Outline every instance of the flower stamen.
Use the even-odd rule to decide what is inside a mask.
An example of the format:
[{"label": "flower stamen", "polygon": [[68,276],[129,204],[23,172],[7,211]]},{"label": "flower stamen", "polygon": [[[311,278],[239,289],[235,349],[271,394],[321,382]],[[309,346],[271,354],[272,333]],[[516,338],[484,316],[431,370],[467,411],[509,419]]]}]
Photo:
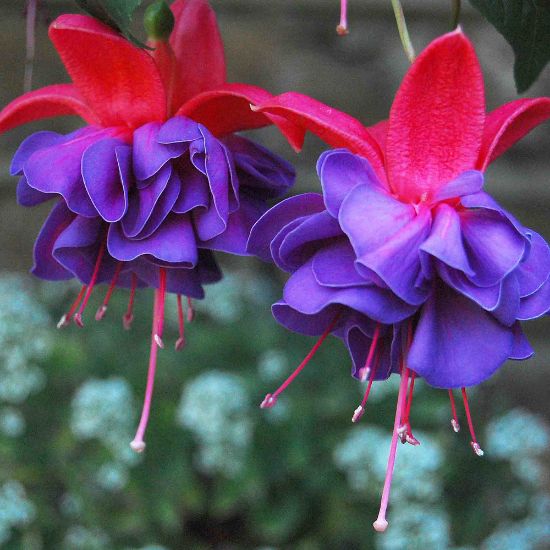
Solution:
[{"label": "flower stamen", "polygon": [[416,375],[415,371],[410,371],[410,384],[407,398],[403,405],[402,420],[398,431],[402,443],[408,443],[415,446],[419,445],[421,443],[413,436],[410,421],[410,413],[412,405],[414,387]]},{"label": "flower stamen", "polygon": [[313,357],[323,342],[334,328],[341,314],[337,314],[332,320],[326,329],[298,367],[295,370],[274,393],[268,393],[260,404],[260,408],[269,408],[275,405],[278,397],[292,382],[305,367]]},{"label": "flower stamen", "polygon": [[178,322],[179,326],[179,336],[175,344],[175,350],[179,351],[183,349],[185,345],[185,323],[182,302],[182,297],[179,293],[177,296]]},{"label": "flower stamen", "polygon": [[340,21],[336,28],[337,33],[341,36],[345,36],[345,35],[349,34],[348,24],[347,19],[347,0],[341,0],[340,11]]},{"label": "flower stamen", "polygon": [[371,389],[373,383],[375,378],[380,358],[380,354],[377,354],[375,360],[373,368],[371,372],[369,381],[361,403],[355,410],[352,418],[352,422],[355,423],[359,421],[364,414],[365,408]]},{"label": "flower stamen", "polygon": [[472,448],[477,456],[483,456],[484,452],[477,441],[471,416],[470,411],[468,400],[466,392],[466,388],[463,387],[461,390],[468,424],[471,437],[471,443]]},{"label": "flower stamen", "polygon": [[63,314],[57,324],[57,328],[60,329],[69,325],[72,318],[74,314],[77,309],[80,302],[86,291],[87,285],[82,285],[82,286],[76,298],[73,302],[70,308],[66,314]]},{"label": "flower stamen", "polygon": [[116,286],[123,263],[119,262],[117,265],[114,275],[110,283],[109,287],[102,304],[98,309],[95,316],[96,321],[99,321],[103,319],[107,310],[109,302]]},{"label": "flower stamen", "polygon": [[159,298],[157,304],[158,309],[156,313],[156,319],[155,332],[153,337],[155,341],[159,348],[164,348],[164,344],[162,338],[164,322],[164,310],[166,290],[166,270],[163,268],[159,268]]},{"label": "flower stamen", "polygon": [[380,332],[380,325],[381,324],[377,323],[374,331],[372,340],[367,357],[364,367],[359,371],[360,379],[362,382],[366,381],[370,373],[370,367],[378,341]]},{"label": "flower stamen", "polygon": [[458,420],[455,402],[454,397],[452,391],[452,389],[449,389],[448,391],[453,418],[451,420],[451,424],[453,429],[456,434],[460,431],[460,425]]},{"label": "flower stamen", "polygon": [[145,394],[143,406],[139,424],[134,438],[129,446],[136,452],[140,453],[145,450],[146,445],[143,439],[148,422],[153,393],[158,351],[158,346],[155,338],[158,325],[158,320],[160,296],[160,290],[155,290],[153,310],[152,335],[151,338],[150,357],[147,378]]},{"label": "flower stamen", "polygon": [[401,414],[406,395],[409,375],[409,368],[402,368],[401,379],[398,396],[392,437],[385,479],[379,512],[377,519],[373,524],[374,529],[379,532],[384,532],[388,525],[386,517],[395,462],[397,449],[397,443],[399,436],[399,428],[401,421]]},{"label": "flower stamen", "polygon": [[187,297],[187,307],[188,305],[187,314],[187,320],[190,324],[194,319],[195,315],[195,311],[193,307],[192,299],[188,296]]},{"label": "flower stamen", "polygon": [[88,302],[95,285],[99,272],[105,249],[105,241],[103,241],[99,249],[99,250],[94,267],[90,281],[85,294],[80,305],[78,312],[74,314],[74,322],[82,329],[84,325],[82,319],[83,314]]},{"label": "flower stamen", "polygon": [[134,318],[133,313],[133,309],[134,303],[137,284],[137,276],[132,272],[131,279],[131,286],[129,299],[126,313],[122,316],[124,330],[130,330]]}]

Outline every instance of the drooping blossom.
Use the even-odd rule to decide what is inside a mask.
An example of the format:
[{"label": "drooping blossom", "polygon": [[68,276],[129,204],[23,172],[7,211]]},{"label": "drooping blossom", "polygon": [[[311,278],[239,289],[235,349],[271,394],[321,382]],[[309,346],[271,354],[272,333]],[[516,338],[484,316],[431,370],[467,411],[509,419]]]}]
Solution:
[{"label": "drooping blossom", "polygon": [[178,0],[171,5],[175,23],[169,40],[151,40],[152,51],[140,50],[104,24],[86,15],[62,15],[51,24],[49,35],[74,83],[49,86],[18,97],[0,113],[0,132],[42,118],[68,114],[79,115],[87,125],[67,135],[44,131],[31,135],[20,146],[13,159],[11,173],[20,177],[16,193],[20,204],[30,207],[51,199],[56,201],[35,243],[33,274],[47,280],[79,279],[84,286],[58,326],[65,326],[73,320],[82,327],[85,308],[96,284],[109,283],[105,298],[95,317],[104,317],[110,297],[117,286],[131,289],[124,325],[129,329],[136,288],[155,288],[150,360],[144,408],[132,448],[141,452],[150,407],[158,347],[163,347],[162,335],[166,292],[176,293],[180,328],[176,349],[184,346],[184,318],[182,296],[189,302],[188,319],[192,316],[191,299],[204,297],[203,284],[216,282],[221,276],[213,251],[244,255],[251,225],[266,211],[268,201],[285,193],[295,178],[292,166],[259,145],[234,133],[240,130],[257,128],[275,122],[292,143],[302,133],[280,117],[251,112],[250,104],[271,99],[270,93],[251,85],[226,83],[223,47],[214,15],[206,0]]},{"label": "drooping blossom", "polygon": [[387,527],[386,513],[398,439],[415,445],[419,443],[412,433],[410,417],[415,379],[421,376],[431,386],[448,390],[451,404],[453,430],[459,431],[453,388],[461,388],[473,451],[482,456],[470,414],[466,389],[489,378],[507,359],[525,360],[534,353],[522,332],[521,321],[539,317],[550,310],[550,249],[544,239],[508,213],[483,189],[485,167],[535,126],[550,116],[550,98],[516,100],[486,115],[482,75],[473,47],[461,31],[452,32],[432,42],[411,67],[394,100],[388,120],[367,129],[351,117],[298,94],[287,93],[260,107],[258,111],[282,116],[314,132],[336,149],[322,154],[317,166],[323,194],[310,193],[288,198],[267,212],[253,227],[248,249],[291,274],[284,288],[283,299],[272,306],[276,320],[293,331],[321,337],[306,359],[281,387],[263,400],[262,407],[273,407],[279,395],[307,364],[323,340],[331,333],[345,341],[353,363],[352,375],[368,383],[363,400],[352,416],[355,423],[362,416],[373,381],[385,379],[393,373],[401,377],[385,485],[375,529],[382,531]]}]

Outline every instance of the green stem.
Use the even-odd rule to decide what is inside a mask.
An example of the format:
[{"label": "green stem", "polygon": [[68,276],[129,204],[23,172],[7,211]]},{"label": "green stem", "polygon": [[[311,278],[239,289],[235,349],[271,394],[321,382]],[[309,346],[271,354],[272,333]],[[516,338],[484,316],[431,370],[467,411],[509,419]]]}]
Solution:
[{"label": "green stem", "polygon": [[461,0],[451,0],[452,5],[451,26],[451,30],[453,30],[457,28],[459,24],[461,11]]},{"label": "green stem", "polygon": [[399,34],[404,50],[408,58],[411,63],[415,60],[415,52],[408,31],[403,11],[403,9],[399,0],[391,0],[395,16]]}]

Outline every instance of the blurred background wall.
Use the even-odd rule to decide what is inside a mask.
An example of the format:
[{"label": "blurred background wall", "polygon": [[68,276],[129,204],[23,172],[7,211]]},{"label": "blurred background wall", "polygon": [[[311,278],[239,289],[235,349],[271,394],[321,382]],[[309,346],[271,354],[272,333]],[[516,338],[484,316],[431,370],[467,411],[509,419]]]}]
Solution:
[{"label": "blurred background wall", "polygon": [[[477,462],[464,451],[455,451],[464,462],[441,473],[439,492],[446,501],[444,538],[426,539],[375,539],[370,532],[371,514],[379,487],[375,481],[374,496],[361,496],[361,480],[348,478],[356,469],[352,456],[363,442],[348,439],[349,419],[359,393],[347,376],[347,357],[339,345],[333,342],[318,362],[325,373],[337,363],[343,368],[318,384],[315,374],[293,389],[297,402],[274,433],[295,434],[282,442],[269,438],[269,424],[249,404],[228,412],[244,430],[243,441],[254,441],[258,453],[245,459],[251,479],[226,476],[234,485],[219,481],[217,468],[196,469],[196,463],[169,450],[171,440],[178,437],[177,451],[191,458],[208,437],[200,418],[190,427],[187,413],[180,422],[187,432],[157,426],[173,423],[179,396],[171,392],[157,394],[158,416],[149,427],[162,451],[150,453],[143,464],[120,462],[124,481],[116,491],[99,496],[101,485],[94,484],[82,494],[77,493],[101,467],[101,452],[79,447],[78,441],[103,437],[78,426],[78,391],[93,378],[113,381],[114,406],[130,391],[123,379],[130,379],[136,399],[140,398],[145,373],[142,355],[146,347],[147,324],[139,325],[132,340],[109,340],[109,329],[89,326],[86,337],[73,331],[54,335],[54,324],[37,321],[54,351],[34,353],[48,379],[23,406],[7,399],[8,412],[28,410],[23,445],[6,436],[0,455],[6,466],[5,482],[20,483],[14,494],[24,486],[33,514],[8,528],[4,544],[19,548],[58,548],[61,543],[74,548],[137,548],[138,541],[163,544],[168,548],[375,548],[427,548],[464,547],[505,548],[488,537],[497,530],[498,505],[491,511],[475,509],[489,518],[486,523],[463,512],[465,497],[455,484],[475,489],[479,483]],[[274,93],[298,90],[355,116],[368,125],[385,118],[408,63],[400,45],[389,0],[349,0],[350,35],[342,38],[335,33],[339,6],[337,0],[212,0],[225,42],[229,80],[256,84]],[[168,373],[159,386],[168,388],[212,369],[222,369],[228,395],[233,395],[232,363],[238,363],[236,371],[247,380],[242,400],[257,402],[311,344],[308,339],[285,335],[269,317],[268,303],[281,290],[282,278],[252,259],[236,264],[229,259],[225,264],[232,275],[220,295],[211,299],[222,313],[221,319],[206,308],[195,337],[203,343],[189,349],[190,370],[181,375],[180,357],[166,359]],[[29,295],[28,313],[21,317],[22,349],[29,352],[25,322],[44,307],[46,317],[61,312],[74,287],[34,286],[25,274],[31,265],[33,242],[49,206],[26,210],[15,204],[15,179],[8,176],[9,161],[21,139],[38,128],[67,132],[79,125],[78,120],[68,118],[31,124],[0,137],[0,268],[5,279],[2,301],[10,301],[10,295]],[[550,134],[548,124],[537,129],[488,169],[488,190],[523,222],[550,240]],[[505,408],[537,415],[543,440],[550,417],[547,382],[550,375],[549,318],[527,324],[526,331],[538,355],[529,362],[510,364],[476,393],[476,409],[482,423]],[[488,109],[517,98],[512,77],[513,54],[503,38],[465,2],[460,23],[475,45],[484,71]],[[22,92],[25,51],[24,0],[0,3],[0,104],[4,105]],[[68,80],[47,35],[47,23],[63,12],[78,11],[70,1],[42,0],[39,14],[33,88]],[[449,28],[450,2],[409,0],[403,3],[416,51]],[[313,166],[324,145],[309,135],[302,155],[296,156],[272,128],[255,132],[255,138],[296,164],[299,177],[294,193],[319,189]],[[333,392],[334,384],[342,384],[342,399],[355,395],[346,403],[333,404],[324,419],[330,427],[330,437],[315,447],[317,406],[302,403],[319,400],[316,391]],[[315,462],[314,474],[327,479],[301,480],[303,500],[291,490],[269,468],[284,470],[289,462],[301,473]],[[176,493],[160,503],[165,515],[145,503],[151,483],[180,487],[182,477],[192,487],[181,500]],[[44,436],[37,409],[51,406],[47,396],[54,396],[63,415],[50,418],[53,440]],[[283,366],[273,380],[258,375],[269,350],[283,356]],[[425,427],[438,442],[448,420],[432,422],[440,413],[426,405]],[[548,455],[540,452],[541,480],[535,481],[537,498],[548,490]],[[527,96],[550,94],[550,73],[548,67]],[[223,333],[225,361],[211,354],[211,332]],[[245,343],[251,314],[264,335],[253,345]],[[493,477],[478,500],[490,502],[498,494],[499,479]],[[63,506],[73,497],[84,506],[80,516],[63,516]],[[60,473],[64,459],[90,454],[76,461],[70,483]],[[251,298],[241,284],[259,277],[267,284]],[[109,523],[109,499],[120,503],[120,522]],[[225,507],[215,500],[218,489],[238,495]],[[538,548],[531,534],[514,545],[515,550]],[[19,451],[32,440],[42,442],[23,460]],[[219,381],[214,372],[202,382],[206,392]],[[231,316],[232,298],[243,305],[236,318]],[[527,504],[520,511],[510,521],[528,518]],[[250,509],[263,502],[260,519],[252,516]],[[534,421],[522,416],[513,426],[532,425]],[[119,352],[120,346],[135,348],[127,358]],[[57,480],[52,488],[43,480],[45,475]],[[301,441],[308,450],[305,458],[297,448]],[[323,524],[309,517],[312,513],[328,520]],[[463,519],[459,523],[451,520],[453,510]],[[377,417],[388,433],[390,422]],[[435,515],[433,533],[442,528]],[[331,502],[317,502],[325,493]],[[214,465],[223,459],[208,457]],[[249,525],[267,525],[263,531]],[[347,440],[349,449],[337,447]],[[379,450],[385,461],[386,446]],[[445,442],[440,453],[450,451]],[[303,414],[313,415],[308,424]],[[460,523],[470,526],[465,534]],[[99,385],[99,395],[108,391]],[[230,311],[224,321],[224,307]]]}]

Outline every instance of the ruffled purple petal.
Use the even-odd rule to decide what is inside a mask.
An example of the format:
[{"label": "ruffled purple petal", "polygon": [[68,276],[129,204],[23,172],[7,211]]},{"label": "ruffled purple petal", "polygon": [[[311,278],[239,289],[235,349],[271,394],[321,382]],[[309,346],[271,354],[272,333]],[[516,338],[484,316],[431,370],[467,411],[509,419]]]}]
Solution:
[{"label": "ruffled purple petal", "polygon": [[52,194],[43,193],[29,186],[25,176],[21,176],[18,182],[16,190],[16,195],[18,204],[28,207],[35,206],[53,198]]},{"label": "ruffled purple petal", "polygon": [[141,233],[152,214],[160,198],[167,186],[171,176],[172,170],[171,166],[167,164],[156,174],[151,179],[150,184],[145,187],[140,189],[136,187],[132,188],[129,195],[129,203],[127,212],[122,221],[122,225],[125,235],[130,238],[135,237]]},{"label": "ruffled purple petal", "polygon": [[210,194],[208,180],[205,175],[198,171],[193,167],[189,163],[173,172],[171,177],[180,179],[180,192],[178,197],[172,208],[174,212],[184,214],[196,208],[208,208],[210,201]]},{"label": "ruffled purple petal", "polygon": [[414,312],[414,308],[400,300],[390,291],[376,287],[377,286],[344,288],[325,287],[318,284],[311,268],[312,261],[309,261],[292,275],[284,287],[283,298],[287,304],[301,313],[314,314],[333,304],[341,304],[367,316],[376,321],[387,324],[398,322],[408,317]]},{"label": "ruffled purple petal", "polygon": [[240,206],[238,210],[229,215],[227,226],[224,232],[210,240],[200,243],[200,246],[208,249],[226,252],[238,255],[247,255],[247,243],[252,227],[265,211],[265,202],[261,200],[247,196],[243,193],[241,195]]},{"label": "ruffled purple petal", "polygon": [[170,119],[163,124],[159,131],[156,139],[159,144],[170,144],[187,143],[196,140],[202,140],[202,135],[196,122],[190,119],[181,116],[177,116]]},{"label": "ruffled purple petal", "polygon": [[191,220],[188,215],[170,214],[156,231],[149,237],[139,240],[133,240],[125,235],[121,223],[111,224],[108,235],[108,250],[112,256],[121,261],[131,261],[143,255],[150,255],[169,263],[184,263],[190,267],[195,266],[198,258],[196,241]]},{"label": "ruffled purple petal", "polygon": [[537,233],[531,230],[531,247],[527,257],[518,267],[514,272],[517,276],[520,287],[520,293],[522,297],[529,296],[538,290],[550,275],[550,248],[544,239]]},{"label": "ruffled purple petal", "polygon": [[133,167],[136,178],[140,180],[146,180],[157,174],[166,163],[171,159],[179,157],[185,152],[188,146],[184,143],[159,143],[158,137],[162,124],[157,122],[152,122],[140,127],[134,131],[133,140]]},{"label": "ruffled purple petal", "polygon": [[[292,331],[311,336],[317,336],[323,333],[338,314],[345,310],[345,307],[335,304],[331,305],[314,314],[304,314],[288,305],[283,299],[272,306],[272,312],[275,319],[284,327]],[[336,323],[335,330],[343,323]]]},{"label": "ruffled purple petal", "polygon": [[401,299],[412,305],[419,305],[428,297],[429,288],[423,278],[420,256],[420,247],[430,232],[431,222],[431,212],[427,209],[421,209],[417,216],[393,235],[389,237],[383,245],[358,257],[356,266],[359,272],[367,276],[372,272],[379,276],[390,289]]},{"label": "ruffled purple petal", "polygon": [[[98,214],[107,222],[117,222],[125,215],[128,205],[128,184],[127,167],[123,152],[126,148],[121,140],[114,138],[108,138],[97,142],[88,147],[82,157],[82,175],[87,192]],[[122,149],[118,156],[117,149]],[[125,177],[120,176],[124,171]]]},{"label": "ruffled purple petal", "polygon": [[525,238],[513,225],[510,221],[495,211],[484,209],[471,209],[460,212],[462,231],[466,248],[468,252],[469,263],[475,274],[469,277],[477,286],[491,286],[499,282],[508,274],[516,268],[523,257],[526,246]]},{"label": "ruffled purple petal", "polygon": [[500,285],[500,292],[499,301],[496,308],[492,312],[493,316],[503,324],[507,326],[510,326],[514,324],[520,308],[520,290],[518,281],[514,272],[503,279]]},{"label": "ruffled purple petal", "polygon": [[478,384],[492,375],[512,353],[514,337],[512,328],[503,326],[491,315],[466,298],[443,285],[439,285],[422,308],[408,357],[408,364],[411,369],[424,377],[431,386],[442,388],[456,388]]},{"label": "ruffled purple petal", "polygon": [[365,255],[376,250],[386,243],[388,239],[399,231],[417,216],[414,209],[411,205],[400,202],[385,192],[372,185],[358,185],[349,192],[342,203],[339,213],[339,221],[343,231],[347,234],[358,257]]},{"label": "ruffled purple petal", "polygon": [[383,188],[367,160],[351,153],[345,149],[325,151],[320,157],[317,163],[317,172],[322,185],[324,201],[328,212],[337,219],[343,201],[350,191],[358,185],[366,185]]},{"label": "ruffled purple petal", "polygon": [[92,128],[86,128],[68,136],[62,143],[38,150],[28,159],[24,166],[24,173],[30,186],[39,191],[46,193],[56,193],[62,195],[69,209],[80,215],[90,217],[97,216],[97,212],[85,188],[81,173],[81,159],[84,152],[89,146],[100,140],[110,136],[109,130],[99,130]]},{"label": "ruffled purple petal", "polygon": [[510,354],[509,359],[516,360],[526,360],[534,355],[534,351],[531,346],[524,334],[520,323],[516,322],[513,327],[513,335],[514,337],[512,350]]},{"label": "ruffled purple petal", "polygon": [[222,139],[233,159],[239,184],[254,192],[257,197],[266,200],[279,197],[285,194],[293,184],[295,179],[295,171],[291,164],[260,145],[240,136],[233,135]]},{"label": "ruffled purple petal", "polygon": [[291,271],[298,268],[304,263],[319,249],[324,246],[331,244],[335,238],[344,237],[337,220],[332,217],[327,211],[323,211],[304,218],[302,222],[294,229],[286,234],[284,238],[280,243],[277,253],[277,264],[284,266],[285,270]]},{"label": "ruffled purple petal", "polygon": [[429,236],[420,247],[422,251],[438,259],[449,267],[460,271],[470,276],[474,275],[467,256],[467,252],[464,246],[460,221],[460,218],[455,209],[446,204],[439,204],[434,211],[434,221]]},{"label": "ruffled purple petal", "polygon": [[519,320],[525,320],[534,319],[550,312],[550,277],[537,291],[521,299],[519,311],[517,318]]},{"label": "ruffled purple petal", "polygon": [[343,287],[369,285],[373,283],[360,275],[355,266],[356,255],[353,249],[347,240],[343,239],[323,248],[316,253],[313,259],[312,268],[315,277],[318,283],[323,286],[336,287]]},{"label": "ruffled purple petal", "polygon": [[53,256],[53,248],[59,236],[71,223],[76,215],[68,209],[63,201],[59,201],[53,208],[40,231],[34,246],[34,265],[31,271],[37,277],[47,280],[65,280],[70,279],[74,276],[70,271],[63,267]]},{"label": "ruffled purple petal", "polygon": [[300,195],[287,198],[267,211],[256,223],[252,228],[247,247],[249,253],[253,254],[267,262],[272,260],[270,245],[273,240],[280,230],[295,219],[299,218],[323,211],[324,207],[322,196],[316,193],[307,193]]},{"label": "ruffled purple petal", "polygon": [[33,134],[26,138],[20,145],[15,153],[11,163],[10,172],[11,175],[20,175],[23,173],[24,165],[35,152],[41,149],[51,147],[66,140],[66,136],[54,132],[46,131],[42,131]]},{"label": "ruffled purple petal", "polygon": [[433,202],[438,202],[446,200],[476,193],[482,190],[484,182],[484,177],[482,172],[475,170],[468,170],[449,182],[438,188],[432,199]]}]

